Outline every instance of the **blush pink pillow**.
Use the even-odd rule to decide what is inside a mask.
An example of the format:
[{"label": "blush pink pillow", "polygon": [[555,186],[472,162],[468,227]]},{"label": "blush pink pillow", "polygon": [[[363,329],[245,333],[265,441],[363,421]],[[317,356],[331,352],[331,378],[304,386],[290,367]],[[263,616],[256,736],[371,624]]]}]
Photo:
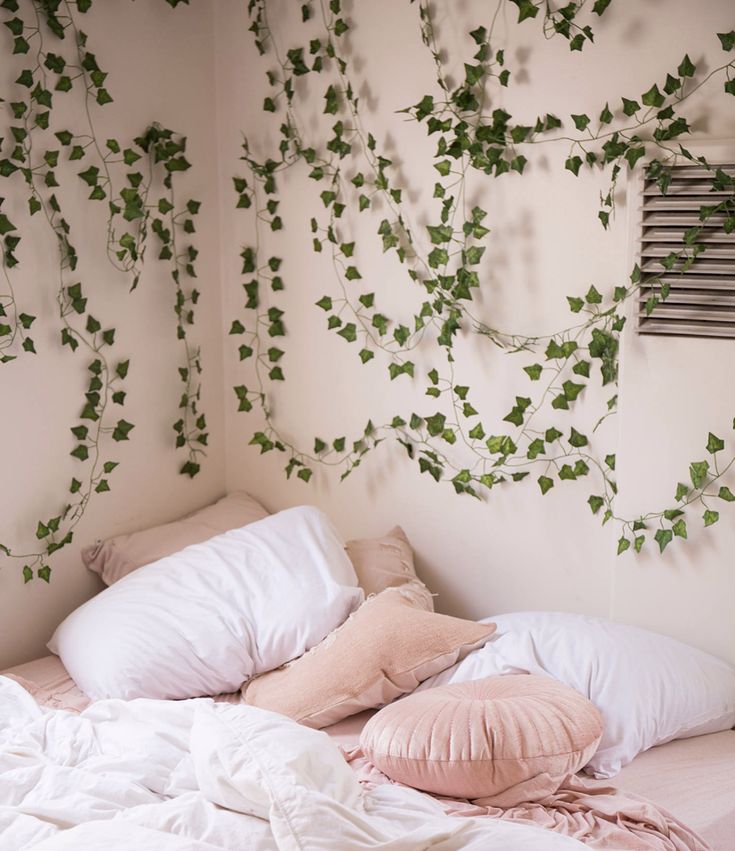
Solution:
[{"label": "blush pink pillow", "polygon": [[[346,549],[357,575],[359,584],[368,596],[379,593],[389,587],[395,587],[419,581],[415,571],[413,550],[405,533],[400,526],[396,526],[381,538],[352,540],[347,542]],[[433,611],[433,601],[429,595],[430,604]]]},{"label": "blush pink pillow", "polygon": [[398,587],[390,587],[371,597],[325,639],[302,656],[278,669],[267,672],[246,682],[242,690],[245,703],[287,715],[305,725],[318,728],[328,726],[365,709],[381,706],[415,689],[423,680],[448,667],[485,643],[494,632],[494,626],[434,613],[431,596],[422,584],[416,580]]},{"label": "blush pink pillow", "polygon": [[556,791],[564,779],[582,768],[594,754],[603,732],[601,714],[589,700],[570,688],[548,677],[532,675],[505,675],[420,691],[389,705],[372,717],[363,729],[360,742],[367,759],[394,781],[439,795],[480,800],[481,805],[507,807],[539,800]]},{"label": "blush pink pillow", "polygon": [[99,574],[107,586],[111,585],[138,568],[179,552],[191,545],[201,543],[230,530],[240,528],[268,517],[269,513],[257,500],[244,492],[236,492],[223,497],[216,502],[173,522],[131,533],[119,535],[97,543],[82,550],[82,559],[89,570]]}]

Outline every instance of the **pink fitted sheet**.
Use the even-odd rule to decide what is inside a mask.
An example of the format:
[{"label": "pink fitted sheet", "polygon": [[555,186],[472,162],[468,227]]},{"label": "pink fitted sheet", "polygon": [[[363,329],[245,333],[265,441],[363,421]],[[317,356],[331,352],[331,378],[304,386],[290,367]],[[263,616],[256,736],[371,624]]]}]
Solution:
[{"label": "pink fitted sheet", "polygon": [[[58,656],[50,655],[0,672],[15,679],[29,691],[40,705],[76,712],[80,712],[90,704],[89,700],[79,689],[69,675]],[[347,750],[357,746],[362,728],[374,710],[368,710],[343,720],[326,729],[339,745]],[[241,703],[241,692],[216,695],[213,699],[218,702]]]},{"label": "pink fitted sheet", "polygon": [[611,781],[619,788],[648,798],[671,812],[705,839],[714,851],[735,851],[735,730],[674,741],[642,753]]},{"label": "pink fitted sheet", "polygon": [[[735,730],[669,742],[641,754],[614,779],[614,785],[620,790],[642,796],[666,809],[708,842],[713,851],[735,851]],[[48,656],[1,672],[15,678],[32,693],[40,704],[78,712],[90,703],[72,681],[58,657]],[[366,711],[337,723],[326,730],[339,745],[348,751],[357,746],[361,729],[374,711]],[[215,700],[236,703],[240,701],[239,693],[215,696]],[[609,781],[600,781],[599,786],[609,785]]]}]

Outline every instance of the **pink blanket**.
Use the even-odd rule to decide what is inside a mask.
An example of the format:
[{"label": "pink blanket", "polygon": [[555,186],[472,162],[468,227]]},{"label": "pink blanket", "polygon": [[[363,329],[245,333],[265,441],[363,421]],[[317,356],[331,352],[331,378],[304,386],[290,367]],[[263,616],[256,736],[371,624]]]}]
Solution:
[{"label": "pink blanket", "polygon": [[[482,798],[471,801],[446,798],[439,798],[448,813],[457,816],[484,816],[539,826],[573,838],[594,849],[614,849],[618,851],[710,851],[707,843],[668,812],[642,797],[574,775],[567,779],[559,790],[541,801],[504,809],[484,805]],[[344,752],[347,760],[356,771],[361,784],[373,786],[392,782],[366,759],[359,748]]]}]

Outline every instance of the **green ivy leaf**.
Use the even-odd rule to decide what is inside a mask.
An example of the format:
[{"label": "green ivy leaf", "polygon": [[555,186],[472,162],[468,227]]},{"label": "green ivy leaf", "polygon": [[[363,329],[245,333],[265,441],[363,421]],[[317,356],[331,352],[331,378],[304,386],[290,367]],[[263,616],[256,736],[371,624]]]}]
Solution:
[{"label": "green ivy leaf", "polygon": [[725,445],[724,441],[710,432],[708,438],[707,447],[707,451],[713,454],[724,449]]},{"label": "green ivy leaf", "polygon": [[562,384],[565,399],[570,402],[576,401],[581,392],[585,389],[585,385],[576,383],[568,380]]},{"label": "green ivy leaf", "polygon": [[429,225],[427,228],[432,244],[439,245],[450,241],[453,235],[453,231],[450,225],[445,225],[433,226]]},{"label": "green ivy leaf", "polygon": [[297,476],[299,479],[307,483],[309,482],[313,474],[312,470],[306,467],[303,467],[298,471]]},{"label": "green ivy leaf", "polygon": [[486,442],[487,448],[491,454],[500,454],[504,456],[508,456],[513,454],[517,451],[517,447],[511,438],[505,435],[499,435],[497,436],[491,436]]},{"label": "green ivy leaf", "polygon": [[586,294],[585,299],[588,304],[598,304],[602,303],[602,296],[596,288],[592,284]]},{"label": "green ivy leaf", "polygon": [[588,498],[588,503],[592,512],[592,513],[596,515],[605,503],[604,497],[598,496],[593,495]]},{"label": "green ivy leaf", "polygon": [[554,481],[550,478],[546,476],[541,476],[537,479],[542,495],[545,495],[550,489],[554,487]]},{"label": "green ivy leaf", "polygon": [[328,311],[332,310],[333,306],[332,299],[328,296],[325,295],[318,301],[315,304],[323,310]]},{"label": "green ivy leaf", "polygon": [[571,117],[574,123],[576,128],[580,131],[584,131],[588,127],[590,123],[590,118],[585,114],[572,114]]},{"label": "green ivy leaf", "polygon": [[83,172],[79,172],[79,177],[91,187],[96,186],[99,178],[99,168],[95,166],[91,166]]},{"label": "green ivy leaf", "polygon": [[687,53],[679,65],[677,70],[680,77],[693,77],[696,70],[696,66],[691,61]]},{"label": "green ivy leaf", "polygon": [[482,257],[486,250],[486,247],[476,246],[468,247],[464,252],[464,258],[467,265],[476,265],[480,263]]},{"label": "green ivy leaf", "polygon": [[720,41],[723,50],[727,52],[732,51],[735,47],[735,30],[731,30],[730,32],[726,33],[717,33],[717,36]]},{"label": "green ivy leaf", "polygon": [[650,89],[641,96],[642,103],[647,106],[658,108],[664,104],[665,99],[659,90],[657,85],[653,84]]},{"label": "green ivy leaf", "polygon": [[698,462],[692,462],[690,465],[690,478],[695,489],[701,489],[705,483],[709,469],[709,463],[706,461],[702,461]]},{"label": "green ivy leaf", "polygon": [[559,439],[563,436],[562,432],[553,427],[546,429],[545,435],[545,439],[547,443],[552,443]]},{"label": "green ivy leaf", "polygon": [[87,445],[80,444],[72,451],[70,453],[71,456],[76,458],[81,461],[86,461],[89,457],[89,451]]},{"label": "green ivy leaf", "polygon": [[707,509],[704,513],[703,518],[705,527],[711,526],[719,520],[719,512],[713,510]]},{"label": "green ivy leaf", "polygon": [[655,533],[654,537],[659,546],[660,553],[663,553],[666,548],[673,538],[673,532],[669,529],[660,529]]},{"label": "green ivy leaf", "polygon": [[356,326],[354,323],[347,323],[337,332],[342,338],[351,343],[356,341],[357,337]]},{"label": "green ivy leaf", "polygon": [[130,431],[136,426],[122,419],[118,421],[113,431],[112,439],[118,442],[128,440]]},{"label": "green ivy leaf", "polygon": [[671,74],[667,74],[666,82],[664,86],[664,92],[669,95],[673,94],[681,88],[681,82],[679,78],[675,77],[674,78]]},{"label": "green ivy leaf", "polygon": [[672,527],[672,531],[675,536],[687,539],[687,531],[686,522],[682,519],[678,519]]},{"label": "green ivy leaf", "polygon": [[539,438],[537,438],[529,443],[527,451],[527,458],[530,460],[534,460],[540,455],[545,454],[545,446],[544,441]]},{"label": "green ivy leaf", "polygon": [[432,416],[426,418],[425,421],[428,433],[433,437],[440,435],[445,430],[446,418],[442,413],[437,413]]},{"label": "green ivy leaf", "polygon": [[517,6],[519,11],[518,22],[520,23],[527,19],[535,18],[538,13],[538,7],[530,0],[511,0]]},{"label": "green ivy leaf", "polygon": [[189,460],[180,467],[179,473],[182,475],[187,475],[193,479],[200,471],[200,465],[192,460]]},{"label": "green ivy leaf", "polygon": [[438,268],[441,266],[446,265],[449,261],[449,256],[447,250],[442,248],[434,248],[428,256],[428,262],[431,268]]},{"label": "green ivy leaf", "polygon": [[612,0],[596,0],[593,6],[592,11],[596,14],[600,16],[602,15],[610,4]]},{"label": "green ivy leaf", "polygon": [[523,368],[524,370],[532,381],[536,381],[540,379],[543,369],[541,364],[536,363]]},{"label": "green ivy leaf", "polygon": [[584,161],[578,156],[573,156],[568,158],[565,162],[565,169],[569,170],[576,176],[578,176],[581,167]]},{"label": "green ivy leaf", "polygon": [[325,99],[325,103],[324,114],[336,114],[338,110],[338,104],[337,93],[334,87],[330,85],[327,90],[324,97]]},{"label": "green ivy leaf", "polygon": [[362,278],[361,274],[355,266],[350,265],[346,268],[345,273],[345,278],[348,280],[357,280]]},{"label": "green ivy leaf", "polygon": [[568,440],[569,444],[575,448],[581,448],[588,445],[588,438],[584,435],[580,433],[573,427],[572,427],[569,439]]}]

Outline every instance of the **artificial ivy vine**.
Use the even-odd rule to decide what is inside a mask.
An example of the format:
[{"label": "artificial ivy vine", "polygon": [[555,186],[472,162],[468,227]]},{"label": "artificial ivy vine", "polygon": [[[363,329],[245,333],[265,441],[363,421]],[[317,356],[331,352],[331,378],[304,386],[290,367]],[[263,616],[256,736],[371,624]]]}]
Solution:
[{"label": "artificial ivy vine", "polygon": [[[25,553],[0,541],[0,553],[20,564],[26,583],[35,577],[50,581],[50,556],[69,545],[92,496],[110,491],[110,476],[119,464],[110,458],[111,442],[127,441],[135,426],[116,411],[126,403],[125,383],[131,360],[115,353],[117,329],[107,326],[92,303],[101,297],[92,285],[79,281],[77,245],[59,181],[70,172],[87,187],[89,201],[106,211],[107,254],[114,268],[128,276],[132,292],[138,285],[151,231],[157,238],[159,259],[168,263],[174,288],[177,335],[185,354],[178,372],[182,393],[174,429],[175,445],[187,454],[180,473],[193,477],[198,473],[207,442],[206,417],[199,409],[201,392],[201,355],[188,336],[199,294],[187,281],[196,277],[197,250],[190,241],[201,204],[193,198],[179,207],[174,194],[174,176],[190,167],[185,155],[186,138],[154,123],[127,145],[116,138],[102,139],[94,123],[95,109],[113,103],[106,77],[75,18],[90,11],[93,0],[2,0],[3,24],[12,41],[12,52],[3,48],[19,71],[11,98],[2,101],[9,121],[0,143],[0,176],[8,182],[11,191],[26,199],[28,215],[43,218],[58,248],[58,276],[55,284],[61,346],[85,357],[87,384],[77,423],[70,429],[73,441],[70,453],[81,465],[59,502],[60,510],[52,517],[39,520],[34,530],[39,547]],[[19,357],[37,353],[32,331],[36,317],[22,310],[13,281],[22,234],[3,207],[5,199],[0,197],[3,281],[0,290],[0,364],[6,367]],[[85,125],[72,129],[56,124],[54,109],[57,100],[73,92]],[[166,0],[173,6],[182,0]]]},{"label": "artificial ivy vine", "polygon": [[[701,225],[687,230],[682,243],[661,261],[666,275],[686,271],[706,246],[698,241],[702,228],[717,223],[726,234],[735,230],[733,178],[679,142],[690,128],[678,109],[702,86],[719,82],[727,95],[735,95],[735,63],[729,58],[701,80],[689,55],[646,90],[603,106],[598,115],[572,114],[569,122],[547,112],[524,124],[493,102],[514,77],[503,50],[493,46],[495,20],[469,31],[465,77],[456,87],[449,84],[429,2],[416,2],[419,38],[432,57],[436,73],[434,89],[404,111],[436,139],[435,221],[419,231],[412,227],[406,193],[366,124],[357,86],[342,46],[351,25],[338,0],[300,4],[305,40],[283,51],[269,22],[267,0],[250,0],[248,5],[255,46],[268,63],[269,92],[262,109],[280,117],[279,146],[267,156],[256,157],[246,140],[242,152],[249,173],[233,177],[237,208],[255,210],[256,242],[241,251],[247,318],[234,319],[229,333],[239,338],[239,358],[254,362],[254,381],[234,387],[239,412],[259,409],[266,422],[249,443],[286,456],[285,472],[308,482],[316,465],[337,466],[344,480],[386,437],[398,440],[423,474],[472,496],[533,476],[544,495],[561,482],[593,476],[596,482],[587,504],[603,524],[615,519],[621,526],[617,552],[638,551],[652,538],[662,553],[674,538],[687,539],[687,510],[698,505],[705,527],[719,520],[718,504],[735,501],[735,494],[721,481],[735,461],[725,450],[725,440],[710,432],[704,458],[690,463],[687,481],[677,484],[670,506],[632,519],[616,515],[615,454],[594,454],[588,437],[564,419],[593,379],[611,391],[600,421],[616,411],[619,345],[628,300],[637,298],[642,284],[659,284],[645,306],[649,315],[669,294],[671,284],[635,265],[628,280],[606,295],[592,287],[567,299],[575,321],[559,333],[538,337],[502,332],[478,320],[472,312],[489,226],[489,211],[465,201],[469,175],[496,179],[509,172],[524,173],[527,145],[568,144],[565,168],[576,176],[587,169],[602,169],[609,175],[610,189],[600,197],[599,221],[606,229],[614,210],[614,189],[619,176],[642,166],[665,195],[671,179],[671,166],[684,160],[708,171],[714,189],[729,196],[700,208]],[[317,185],[322,210],[310,221],[314,252],[331,254],[338,289],[315,302],[326,315],[327,328],[354,346],[361,363],[383,362],[390,380],[420,380],[410,352],[422,342],[432,342],[441,361],[426,374],[426,395],[444,404],[441,410],[402,414],[379,426],[370,420],[358,439],[315,437],[312,451],[296,447],[285,438],[274,420],[270,400],[274,382],[285,380],[283,342],[287,320],[277,294],[284,289],[280,258],[265,251],[266,234],[283,230],[277,184],[286,169],[305,168]],[[489,427],[472,404],[479,391],[461,383],[452,351],[458,336],[470,333],[523,358],[522,386],[501,427]],[[390,318],[380,304],[380,292],[369,291],[355,259],[357,246],[342,218],[347,207],[370,217],[377,196],[388,213],[375,219],[378,243],[405,272],[421,303],[411,319]],[[605,13],[612,0],[597,0],[589,11],[585,1],[557,6],[545,0],[499,0],[517,7],[518,23],[540,18],[544,36],[565,38],[572,53],[587,48],[595,39],[590,20]],[[322,77],[323,113],[334,121],[328,138],[307,138],[299,118],[296,79],[307,76]],[[735,32],[716,34],[726,55],[735,49]],[[455,444],[470,463],[455,460]]]}]

